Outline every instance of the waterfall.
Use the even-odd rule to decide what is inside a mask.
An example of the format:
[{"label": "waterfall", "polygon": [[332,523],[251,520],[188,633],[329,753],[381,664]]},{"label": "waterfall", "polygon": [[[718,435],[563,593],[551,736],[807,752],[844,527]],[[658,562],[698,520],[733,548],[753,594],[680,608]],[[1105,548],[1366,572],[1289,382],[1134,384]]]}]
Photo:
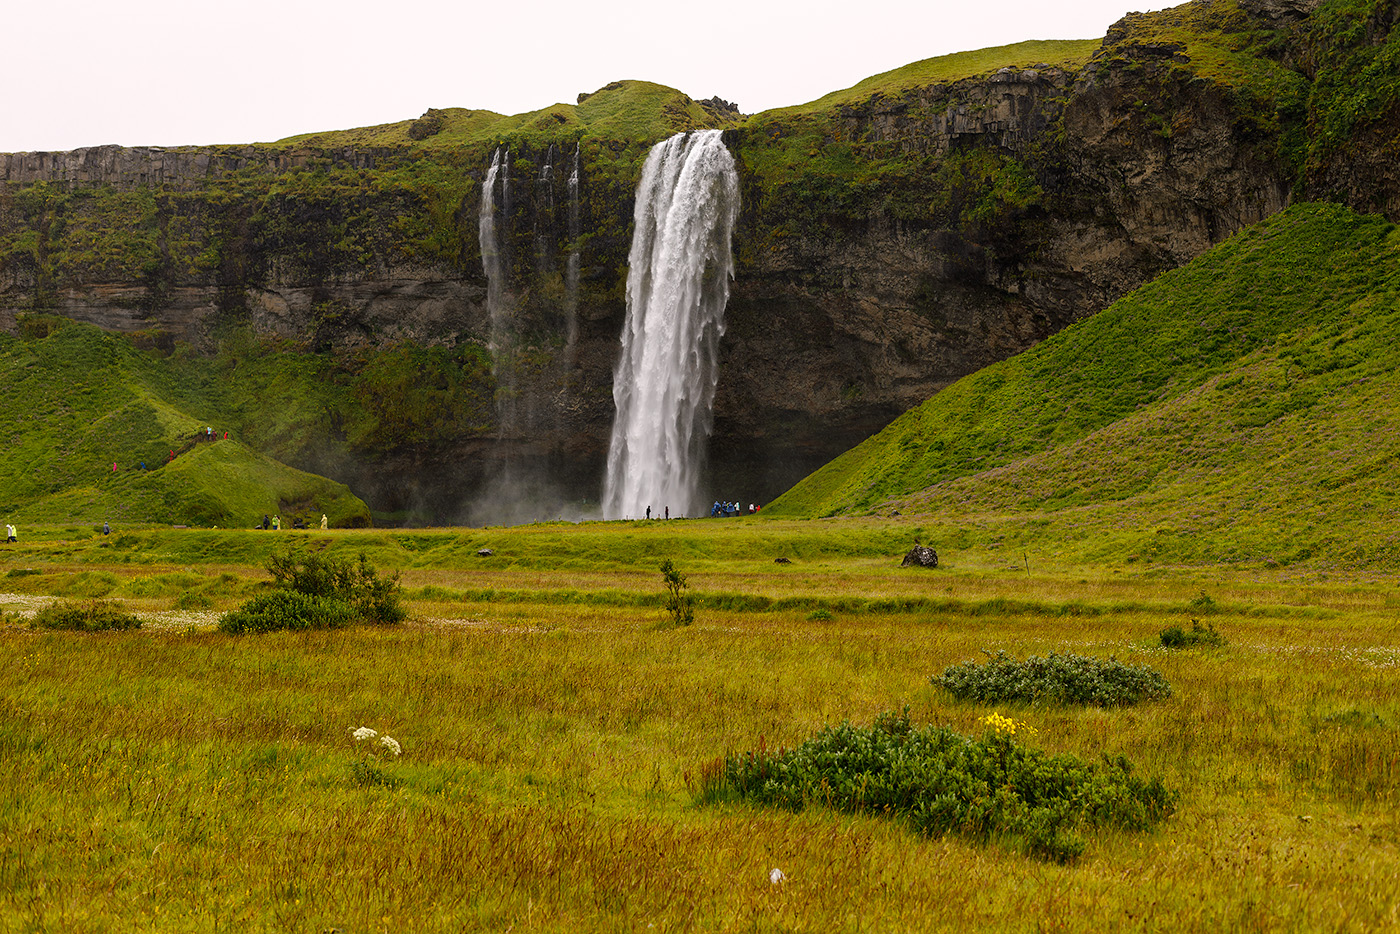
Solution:
[{"label": "waterfall", "polygon": [[553,268],[553,256],[554,213],[555,209],[553,165],[557,150],[552,143],[546,151],[545,159],[535,184],[534,213],[534,226],[537,274],[543,279]]},{"label": "waterfall", "polygon": [[[511,214],[510,187],[510,152],[497,148],[483,183],[479,223],[479,237],[484,270],[487,280],[487,306],[490,330],[488,346],[492,356],[492,371],[496,386],[495,408],[499,435],[505,437],[516,432],[515,327],[513,303],[506,285],[510,268],[508,249]],[[498,232],[495,194],[498,178],[501,191],[501,216],[503,230]]]},{"label": "waterfall", "polygon": [[701,511],[698,484],[712,421],[712,405],[718,376],[717,357],[733,264],[730,242],[739,204],[737,172],[717,129],[677,135],[653,147],[646,160],[637,192],[627,286],[627,311],[614,378],[615,417],[609,452],[603,502],[605,518],[640,518],[650,506],[654,514],[688,515]]},{"label": "waterfall", "polygon": [[495,189],[502,162],[502,154],[499,147],[494,153],[483,183],[478,227],[484,274],[487,280],[487,307],[490,324],[490,342],[493,349],[497,346],[504,331],[507,316],[504,302],[505,272],[503,259],[496,233]]},{"label": "waterfall", "polygon": [[578,242],[581,232],[579,195],[580,173],[580,149],[578,145],[573,157],[572,170],[567,182],[568,208],[568,233],[570,248],[566,266],[565,295],[566,330],[566,361],[571,374],[574,353],[578,337],[577,307],[580,272],[580,262]]}]

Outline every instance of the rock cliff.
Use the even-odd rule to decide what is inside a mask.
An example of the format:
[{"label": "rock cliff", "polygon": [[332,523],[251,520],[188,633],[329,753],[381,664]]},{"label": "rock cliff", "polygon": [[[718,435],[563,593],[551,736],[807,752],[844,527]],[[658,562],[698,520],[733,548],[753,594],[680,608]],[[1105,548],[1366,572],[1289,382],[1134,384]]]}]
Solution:
[{"label": "rock cliff", "polygon": [[[412,508],[419,520],[518,518],[504,503],[596,499],[612,415],[611,378],[621,321],[633,188],[647,146],[674,131],[718,125],[741,168],[743,202],[710,457],[715,498],[762,502],[958,377],[1018,352],[1298,198],[1331,198],[1400,219],[1396,150],[1400,97],[1381,77],[1395,58],[1397,7],[1341,0],[1200,0],[1172,10],[1124,18],[1100,43],[1028,43],[969,61],[920,63],[812,104],[743,118],[725,101],[698,102],[657,86],[625,81],[534,115],[506,119],[479,111],[437,110],[398,125],[247,147],[140,149],[101,147],[67,153],[0,155],[0,328],[15,329],[25,314],[54,313],[214,354],[231,333],[250,333],[359,366],[386,347],[498,348],[484,391],[496,393],[495,419],[396,444],[388,421],[372,448],[327,429],[320,440],[275,450],[283,459],[345,481],[382,512]],[[493,337],[478,228],[482,180],[496,148],[513,156],[498,223],[511,321],[510,353]],[[567,183],[578,151],[578,189]]]}]

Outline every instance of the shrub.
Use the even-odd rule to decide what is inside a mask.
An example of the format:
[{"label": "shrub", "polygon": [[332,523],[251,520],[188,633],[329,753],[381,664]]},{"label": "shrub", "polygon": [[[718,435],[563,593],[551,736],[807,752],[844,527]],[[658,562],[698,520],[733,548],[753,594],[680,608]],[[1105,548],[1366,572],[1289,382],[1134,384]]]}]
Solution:
[{"label": "shrub", "polygon": [[1191,619],[1191,629],[1185,630],[1179,626],[1173,626],[1162,630],[1159,635],[1160,643],[1164,648],[1182,648],[1200,645],[1217,646],[1224,646],[1227,640],[1210,624],[1203,626],[1198,619]]},{"label": "shrub", "polygon": [[223,632],[234,633],[336,628],[358,621],[382,624],[397,624],[407,617],[407,612],[402,603],[402,588],[397,573],[382,579],[363,553],[356,562],[299,551],[289,547],[285,552],[271,556],[265,566],[279,589],[259,596],[220,618],[218,628]]},{"label": "shrub", "polygon": [[268,632],[278,630],[296,630],[338,628],[349,625],[356,617],[355,609],[345,601],[287,590],[276,590],[254,597],[237,610],[224,614],[218,621],[217,628],[223,632],[233,634]]},{"label": "shrub", "polygon": [[287,551],[269,558],[266,567],[278,586],[302,594],[332,599],[351,605],[359,618],[365,621],[382,624],[398,624],[406,618],[407,612],[402,603],[402,589],[398,572],[382,579],[362,552],[355,563],[343,559],[298,551],[289,547]]},{"label": "shrub", "polygon": [[41,609],[32,620],[33,626],[40,628],[85,631],[129,630],[138,628],[142,625],[139,618],[127,612],[121,602],[100,600],[91,600],[82,602],[57,601]]},{"label": "shrub", "polygon": [[1019,662],[999,651],[982,666],[973,661],[951,666],[931,680],[933,684],[944,688],[958,698],[982,702],[1075,703],[1106,707],[1130,705],[1145,700],[1170,697],[1171,686],[1160,673],[1150,667],[1127,665],[1112,658],[1105,660],[1070,654],[1050,654],[1043,658],[1033,656]]},{"label": "shrub", "polygon": [[672,624],[679,627],[690,625],[694,620],[694,597],[687,592],[688,585],[686,577],[677,570],[670,559],[666,559],[659,566],[667,592],[664,603],[665,608],[670,615]]},{"label": "shrub", "polygon": [[[796,810],[819,803],[847,812],[885,814],[905,820],[916,831],[935,838],[955,832],[984,842],[996,835],[1032,855],[1061,862],[1073,861],[1084,851],[1083,830],[1104,825],[1133,831],[1149,829],[1173,813],[1177,796],[1156,777],[1147,782],[1133,775],[1130,763],[1121,756],[1090,764],[1070,755],[1051,756],[1022,744],[1016,736],[1034,732],[995,713],[983,720],[988,729],[980,739],[969,738],[942,727],[913,727],[905,713],[882,713],[868,729],[847,724],[826,728],[793,750],[766,750],[725,757],[723,782],[736,797],[758,804]],[[698,783],[706,801],[720,798],[712,780]]]}]

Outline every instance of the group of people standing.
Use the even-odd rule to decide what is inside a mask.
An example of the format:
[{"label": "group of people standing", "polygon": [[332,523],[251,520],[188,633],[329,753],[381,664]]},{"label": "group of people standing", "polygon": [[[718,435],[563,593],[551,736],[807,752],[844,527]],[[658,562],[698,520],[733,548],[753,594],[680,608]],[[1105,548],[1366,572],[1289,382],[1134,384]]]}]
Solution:
[{"label": "group of people standing", "polygon": [[[713,505],[710,513],[710,517],[728,517],[740,515],[744,512],[743,507],[738,502],[716,501]],[[761,506],[750,503],[746,512],[751,515],[761,511]]]},{"label": "group of people standing", "polygon": [[[280,516],[276,515],[272,516],[264,515],[261,522],[254,528],[261,530],[281,530]],[[293,521],[292,529],[307,529],[308,525],[298,516]],[[328,530],[328,515],[322,514],[320,521],[320,530]]]}]

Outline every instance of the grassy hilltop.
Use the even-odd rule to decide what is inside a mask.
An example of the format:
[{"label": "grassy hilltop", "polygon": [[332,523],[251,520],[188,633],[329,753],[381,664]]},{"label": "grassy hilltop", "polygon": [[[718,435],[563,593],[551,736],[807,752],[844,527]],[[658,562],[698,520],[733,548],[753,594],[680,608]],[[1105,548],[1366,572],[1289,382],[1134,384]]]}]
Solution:
[{"label": "grassy hilltop", "polygon": [[827,515],[884,512],[931,513],[950,523],[992,516],[1030,537],[1062,539],[1083,555],[1147,554],[1184,560],[1319,560],[1392,566],[1400,559],[1393,467],[1400,452],[1396,399],[1400,391],[1400,237],[1392,223],[1332,205],[1303,205],[1287,210],[1021,355],[965,378],[796,486],[765,510],[773,515]]}]

